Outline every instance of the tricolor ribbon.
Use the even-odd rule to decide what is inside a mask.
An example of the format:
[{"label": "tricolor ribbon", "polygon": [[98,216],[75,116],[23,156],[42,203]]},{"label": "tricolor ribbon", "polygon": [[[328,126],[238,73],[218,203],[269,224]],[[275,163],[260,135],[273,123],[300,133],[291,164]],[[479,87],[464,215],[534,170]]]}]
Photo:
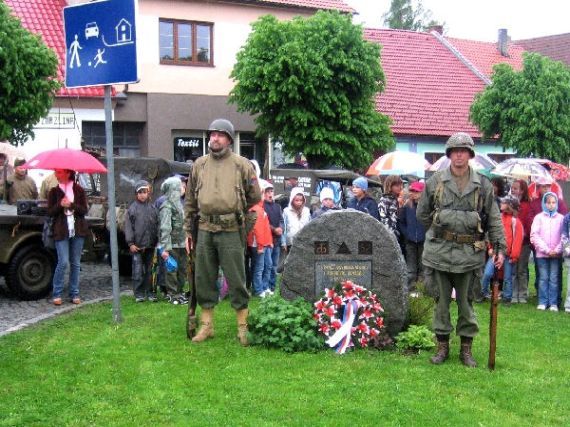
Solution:
[{"label": "tricolor ribbon", "polygon": [[352,342],[351,338],[352,326],[360,304],[360,302],[356,300],[352,300],[345,305],[343,316],[342,325],[326,342],[330,347],[336,347],[336,352],[339,354],[344,354],[348,347],[350,347]]}]

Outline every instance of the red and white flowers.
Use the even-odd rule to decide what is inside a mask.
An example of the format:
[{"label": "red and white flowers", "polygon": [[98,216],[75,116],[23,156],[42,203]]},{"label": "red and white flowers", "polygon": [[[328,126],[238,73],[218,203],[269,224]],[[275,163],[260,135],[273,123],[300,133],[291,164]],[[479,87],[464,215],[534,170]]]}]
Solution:
[{"label": "red and white flowers", "polygon": [[[315,303],[314,317],[318,324],[318,331],[328,338],[329,345],[333,346],[338,344],[337,352],[342,353],[348,348],[356,345],[360,347],[367,347],[370,341],[379,334],[384,325],[383,313],[384,311],[376,295],[365,288],[350,281],[345,281],[332,288],[326,288],[323,297]],[[349,332],[341,340],[338,333],[341,329]],[[351,325],[342,325],[351,321]]]}]

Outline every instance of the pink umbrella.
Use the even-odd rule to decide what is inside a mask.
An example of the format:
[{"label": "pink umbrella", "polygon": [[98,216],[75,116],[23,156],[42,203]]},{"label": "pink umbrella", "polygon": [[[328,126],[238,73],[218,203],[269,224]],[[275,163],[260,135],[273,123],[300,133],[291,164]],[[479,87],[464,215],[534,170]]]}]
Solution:
[{"label": "pink umbrella", "polygon": [[90,154],[84,151],[65,148],[46,151],[38,154],[21,166],[26,169],[47,169],[51,170],[60,169],[67,169],[79,172],[92,173],[106,173],[107,169],[102,163]]}]

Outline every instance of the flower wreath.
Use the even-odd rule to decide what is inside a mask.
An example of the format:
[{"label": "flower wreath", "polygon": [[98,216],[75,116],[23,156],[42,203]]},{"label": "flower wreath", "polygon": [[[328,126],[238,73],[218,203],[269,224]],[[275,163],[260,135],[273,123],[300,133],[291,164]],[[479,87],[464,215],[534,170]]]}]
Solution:
[{"label": "flower wreath", "polygon": [[358,346],[363,348],[368,347],[371,340],[379,335],[380,329],[384,328],[383,308],[375,294],[363,287],[348,280],[338,284],[333,288],[325,288],[324,296],[314,304],[314,317],[317,322],[319,332],[327,337],[327,344],[332,347],[336,347],[336,351],[341,354],[354,345],[353,339]]}]

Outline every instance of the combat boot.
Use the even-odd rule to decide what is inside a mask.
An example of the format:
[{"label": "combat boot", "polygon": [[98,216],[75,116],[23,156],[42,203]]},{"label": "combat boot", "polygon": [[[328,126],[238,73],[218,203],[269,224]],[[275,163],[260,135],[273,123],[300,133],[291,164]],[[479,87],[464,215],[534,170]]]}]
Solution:
[{"label": "combat boot", "polygon": [[449,335],[437,335],[438,347],[437,352],[434,356],[430,358],[431,363],[438,365],[444,363],[448,359],[449,355]]},{"label": "combat boot", "polygon": [[248,309],[242,309],[236,311],[237,322],[238,328],[238,333],[237,337],[239,341],[242,346],[248,346],[249,344],[247,336],[248,332],[247,318],[248,316]]},{"label": "combat boot", "polygon": [[202,311],[200,320],[201,326],[197,334],[192,338],[192,342],[197,343],[202,342],[208,339],[214,337],[214,331],[213,316],[214,308],[208,309],[202,309]]},{"label": "combat boot", "polygon": [[462,363],[466,366],[474,368],[477,367],[477,363],[472,355],[472,345],[473,337],[465,337],[461,336],[461,347],[459,357]]}]

